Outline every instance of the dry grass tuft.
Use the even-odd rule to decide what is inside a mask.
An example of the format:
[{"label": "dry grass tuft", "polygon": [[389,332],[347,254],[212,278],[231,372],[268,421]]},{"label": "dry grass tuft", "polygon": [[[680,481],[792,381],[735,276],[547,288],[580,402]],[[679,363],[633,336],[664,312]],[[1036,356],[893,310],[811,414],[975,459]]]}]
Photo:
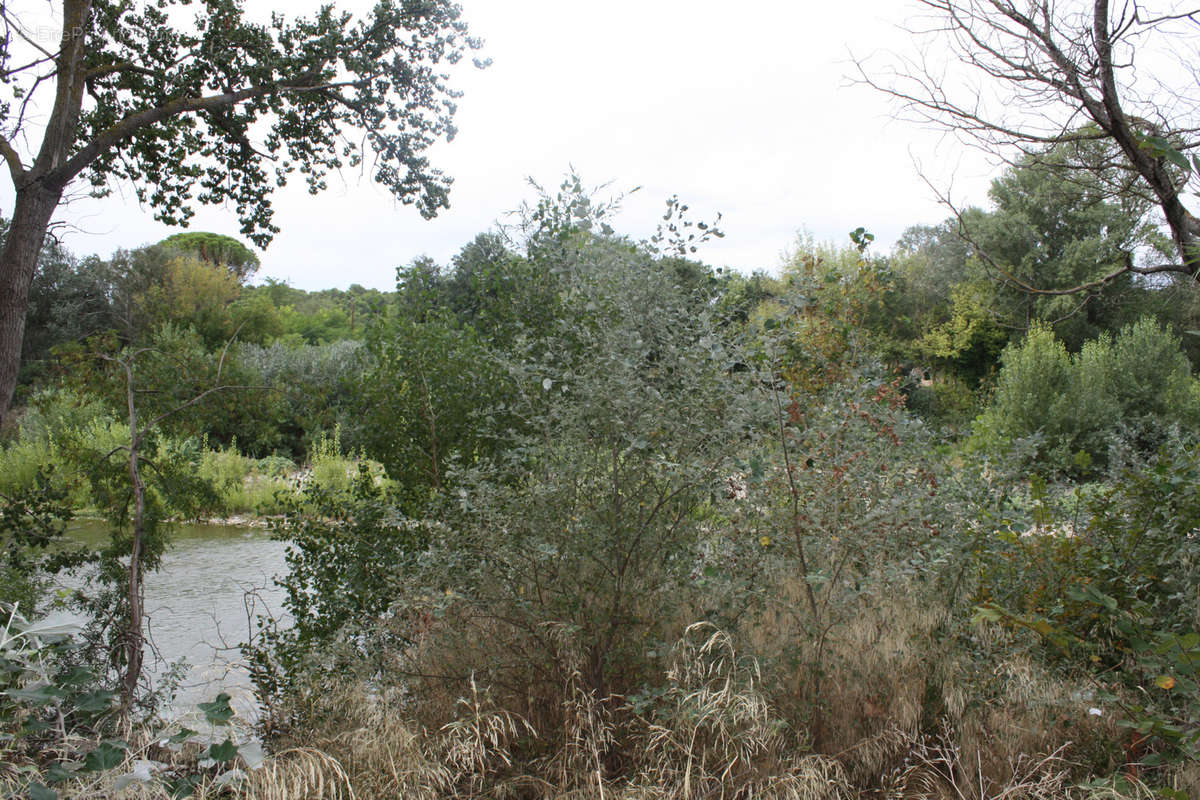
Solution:
[{"label": "dry grass tuft", "polygon": [[1176,792],[1182,792],[1189,797],[1200,797],[1200,763],[1193,762],[1177,768],[1171,778],[1170,785]]},{"label": "dry grass tuft", "polygon": [[[289,765],[286,758],[263,783],[262,797],[315,796],[370,798],[518,798],[522,800],[699,800],[703,798],[785,798],[789,800],[838,800],[861,797],[954,800],[1040,800],[1081,795],[1071,787],[1086,775],[1111,774],[1086,746],[1109,747],[1117,734],[1109,717],[1093,717],[1079,691],[998,642],[993,649],[982,633],[969,638],[971,648],[1009,655],[992,657],[959,650],[954,637],[938,637],[939,611],[904,601],[886,609],[869,609],[831,636],[825,697],[826,742],[844,746],[812,753],[802,692],[787,694],[800,670],[777,658],[774,674],[738,651],[732,636],[708,623],[691,624],[673,650],[669,668],[634,707],[618,696],[599,696],[587,678],[586,661],[566,627],[546,625],[533,634],[548,647],[539,656],[558,676],[557,686],[544,680],[522,697],[511,686],[495,692],[472,675],[452,697],[450,681],[421,681],[400,692],[367,680],[314,695],[299,717],[307,724],[302,745],[323,755]],[[426,687],[434,688],[435,709],[426,702]],[[325,770],[325,783],[316,786],[314,770]],[[521,712],[535,707],[536,724]]]},{"label": "dry grass tuft", "polygon": [[558,746],[545,761],[546,769],[540,769],[559,792],[586,793],[593,791],[604,797],[608,778],[607,763],[616,746],[616,733],[612,709],[620,700],[613,697],[599,698],[594,690],[588,688],[582,670],[582,655],[572,642],[569,631],[561,626],[547,626],[555,645],[557,661],[564,676],[561,698],[561,720]]},{"label": "dry grass tuft", "polygon": [[675,651],[664,708],[656,720],[647,722],[641,769],[624,796],[680,798],[735,797],[789,798],[811,800],[852,796],[843,771],[837,760],[801,753],[799,740],[773,712],[760,687],[762,680],[758,662],[738,656],[730,636],[707,623],[690,625]]},{"label": "dry grass tuft", "polygon": [[959,748],[973,760],[982,762],[984,774],[997,783],[1007,782],[1015,766],[1030,754],[1056,752],[1068,742],[1071,760],[1078,765],[1076,774],[1110,774],[1120,768],[1123,760],[1120,742],[1128,739],[1129,733],[1118,726],[1112,712],[1098,716],[1088,713],[1094,702],[1088,699],[1087,684],[1069,681],[1036,664],[1024,655],[1010,652],[997,662],[990,673],[974,677],[970,689],[976,697],[988,699],[977,703],[953,722]]},{"label": "dry grass tuft", "polygon": [[257,800],[357,800],[350,776],[336,759],[326,753],[310,748],[293,748],[281,752],[250,773],[243,789],[247,797]]},{"label": "dry grass tuft", "polygon": [[485,689],[481,690],[472,676],[470,697],[459,699],[460,712],[456,719],[445,725],[431,741],[430,754],[438,768],[426,774],[433,786],[471,797],[482,795],[485,785],[503,783],[504,774],[513,767],[510,744],[525,736],[537,736],[526,720],[513,713],[495,707]]},{"label": "dry grass tuft", "polygon": [[1064,758],[1065,744],[1051,753],[1036,756],[1020,755],[1012,765],[1005,780],[997,782],[986,774],[980,753],[976,751],[973,758],[965,756],[947,729],[941,736],[913,740],[905,764],[884,782],[883,797],[910,800],[1058,800],[1070,796],[1072,787],[1071,766]]},{"label": "dry grass tuft", "polygon": [[458,700],[455,718],[433,733],[411,721],[402,711],[402,707],[390,704],[360,688],[348,688],[334,696],[326,697],[321,705],[332,712],[319,720],[311,717],[308,737],[312,749],[334,764],[358,798],[413,798],[417,800],[505,795],[510,780],[515,786],[530,782],[515,768],[512,743],[536,734],[521,717],[496,707],[488,691],[472,680],[469,695]]}]

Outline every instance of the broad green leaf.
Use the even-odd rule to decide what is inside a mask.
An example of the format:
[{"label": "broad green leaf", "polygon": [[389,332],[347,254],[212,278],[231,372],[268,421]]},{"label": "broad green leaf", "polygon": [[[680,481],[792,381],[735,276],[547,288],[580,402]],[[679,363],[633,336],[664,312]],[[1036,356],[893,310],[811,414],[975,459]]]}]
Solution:
[{"label": "broad green leaf", "polygon": [[103,742],[96,748],[88,753],[85,759],[83,770],[89,772],[98,772],[108,770],[120,765],[123,761],[125,756],[123,743]]},{"label": "broad green leaf", "polygon": [[238,752],[237,746],[233,744],[231,740],[227,738],[223,743],[210,745],[208,752],[208,757],[219,763],[225,763],[230,761],[237,756]]},{"label": "broad green leaf", "polygon": [[28,785],[28,793],[30,800],[58,800],[59,795],[56,791],[49,788],[38,782],[34,782]]},{"label": "broad green leaf", "polygon": [[60,764],[52,764],[46,773],[47,781],[52,784],[59,783],[70,780],[74,777],[73,770],[78,769],[78,764],[76,763],[71,765],[72,771]]},{"label": "broad green leaf", "polygon": [[11,689],[4,692],[4,694],[14,699],[39,705],[46,705],[65,695],[64,691],[57,687],[48,685],[30,689]]},{"label": "broad green leaf", "polygon": [[972,622],[976,624],[984,622],[998,622],[1004,617],[999,609],[990,605],[981,605],[976,607],[973,617]]},{"label": "broad green leaf", "polygon": [[95,674],[92,670],[85,667],[75,667],[67,676],[60,681],[62,685],[69,686],[83,686],[91,682],[96,678]]},{"label": "broad green leaf", "polygon": [[20,729],[19,735],[23,736],[31,734],[41,733],[50,730],[54,727],[41,719],[30,719],[23,724]]},{"label": "broad green leaf", "polygon": [[1170,148],[1165,151],[1164,156],[1172,163],[1179,167],[1186,172],[1191,172],[1191,166],[1187,158],[1177,150]]},{"label": "broad green leaf", "polygon": [[116,693],[105,690],[98,690],[86,694],[79,697],[75,704],[76,708],[81,711],[94,713],[109,710],[112,706],[112,701]]},{"label": "broad green leaf", "polygon": [[223,692],[218,695],[216,699],[210,702],[199,703],[198,707],[205,715],[207,721],[211,724],[228,724],[234,715],[234,712],[230,705],[230,695]]},{"label": "broad green leaf", "polygon": [[56,612],[33,622],[22,628],[22,633],[28,636],[45,637],[74,636],[82,631],[82,625],[78,618],[66,612]]},{"label": "broad green leaf", "polygon": [[179,800],[192,796],[196,788],[200,784],[201,778],[199,775],[189,775],[176,779],[167,781],[166,786],[173,800]]},{"label": "broad green leaf", "polygon": [[175,734],[168,738],[168,742],[175,744],[181,744],[189,740],[193,736],[198,732],[185,727]]}]

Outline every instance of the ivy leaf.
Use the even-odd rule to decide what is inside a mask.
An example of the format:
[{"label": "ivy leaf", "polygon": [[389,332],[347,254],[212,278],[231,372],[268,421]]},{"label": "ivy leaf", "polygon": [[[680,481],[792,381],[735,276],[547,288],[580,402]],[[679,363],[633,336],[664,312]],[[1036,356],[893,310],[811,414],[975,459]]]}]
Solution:
[{"label": "ivy leaf", "polygon": [[87,754],[84,763],[83,771],[90,772],[99,772],[111,769],[121,764],[124,759],[124,743],[116,742],[104,742]]},{"label": "ivy leaf", "polygon": [[222,692],[212,702],[199,703],[198,707],[205,715],[206,719],[210,724],[219,725],[228,724],[235,713],[230,705],[230,695]]},{"label": "ivy leaf", "polygon": [[45,786],[39,782],[33,782],[27,787],[28,795],[31,800],[58,800],[59,796],[57,792]]},{"label": "ivy leaf", "polygon": [[98,690],[81,696],[76,703],[76,708],[81,711],[94,713],[106,711],[110,709],[112,705],[112,701],[115,696],[115,692],[104,690]]},{"label": "ivy leaf", "polygon": [[226,763],[235,758],[238,754],[238,750],[237,746],[233,744],[231,740],[227,738],[223,743],[210,745],[208,752],[208,757],[219,763]]}]

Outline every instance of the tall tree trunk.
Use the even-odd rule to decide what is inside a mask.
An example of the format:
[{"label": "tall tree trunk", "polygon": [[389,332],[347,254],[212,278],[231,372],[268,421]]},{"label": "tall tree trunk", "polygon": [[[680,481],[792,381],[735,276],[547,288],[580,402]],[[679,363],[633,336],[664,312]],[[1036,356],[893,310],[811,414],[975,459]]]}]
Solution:
[{"label": "tall tree trunk", "polygon": [[15,206],[7,238],[0,253],[0,424],[8,414],[16,384],[21,357],[29,290],[35,271],[39,254],[52,216],[61,199],[62,189],[47,188],[40,180],[18,188]]},{"label": "tall tree trunk", "polygon": [[8,237],[0,254],[0,424],[8,414],[20,364],[29,289],[51,218],[67,186],[84,165],[68,168],[66,164],[75,144],[85,88],[85,72],[83,66],[88,44],[85,32],[89,29],[93,0],[63,0],[61,46],[55,58],[55,94],[37,155],[32,165],[27,167],[7,143],[3,153],[12,178],[16,196]]}]

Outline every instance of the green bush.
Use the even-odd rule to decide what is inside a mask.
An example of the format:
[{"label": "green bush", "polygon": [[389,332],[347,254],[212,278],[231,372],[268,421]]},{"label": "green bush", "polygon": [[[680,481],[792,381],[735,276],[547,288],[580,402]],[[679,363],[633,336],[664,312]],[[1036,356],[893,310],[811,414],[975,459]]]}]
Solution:
[{"label": "green bush", "polygon": [[199,458],[197,475],[210,482],[216,491],[223,496],[228,496],[241,489],[255,467],[255,461],[239,453],[234,445],[220,450],[205,450]]},{"label": "green bush", "polygon": [[361,427],[351,412],[360,377],[371,366],[371,356],[359,341],[337,341],[329,344],[315,345],[275,343],[268,346],[242,345],[235,349],[235,360],[248,373],[249,383],[271,388],[254,394],[255,423],[244,427],[238,438],[247,454],[264,456],[274,451],[297,460],[302,459],[320,436],[330,434],[340,423],[344,435],[358,432]]},{"label": "green bush", "polygon": [[1017,439],[1040,433],[1053,447],[1066,436],[1072,412],[1069,394],[1063,390],[1071,384],[1072,360],[1065,347],[1048,328],[1037,326],[1031,330],[1021,342],[1007,347],[1002,355],[1002,366],[991,402],[978,421],[975,437],[978,444],[997,447]]},{"label": "green bush", "polygon": [[1035,464],[1051,470],[1080,475],[1108,463],[1110,448],[1122,445],[1142,454],[1151,453],[1164,441],[1165,431],[1172,425],[1194,429],[1200,417],[1196,386],[1179,339],[1148,317],[1120,330],[1114,339],[1104,335],[1085,344],[1079,354],[1072,356],[1048,328],[1037,326],[1020,342],[1007,347],[1002,357],[1003,364],[990,404],[976,422],[971,446],[989,450],[1003,450],[1020,439],[1037,438]]},{"label": "green bush", "polygon": [[1061,497],[1035,479],[1031,516],[1024,525],[1009,521],[979,548],[981,572],[977,596],[982,618],[1032,630],[1047,642],[1043,657],[1075,670],[1096,694],[1098,704],[1144,738],[1144,747],[1159,754],[1144,761],[1147,766],[1170,761],[1200,761],[1200,628],[1200,601],[1194,588],[1200,583],[1200,544],[1194,536],[1200,525],[1200,450],[1195,446],[1163,450],[1147,463],[1116,475],[1111,484]]},{"label": "green bush", "polygon": [[917,386],[907,393],[907,406],[912,412],[925,419],[953,428],[968,424],[978,409],[978,400],[975,392],[971,390],[966,381],[953,374],[940,375],[930,386]]},{"label": "green bush", "polygon": [[398,517],[377,479],[364,465],[349,482],[333,486],[313,480],[301,493],[280,496],[283,514],[272,522],[272,537],[288,542],[286,575],[277,580],[286,593],[284,606],[293,623],[283,628],[263,619],[261,638],[247,649],[258,696],[268,712],[267,728],[272,729],[288,723],[286,707],[299,700],[306,687],[327,685],[334,676],[352,671],[362,662],[388,656],[383,646],[390,638],[377,635],[378,623],[400,600],[398,584],[404,573],[412,568],[428,543],[428,529]]},{"label": "green bush", "polygon": [[[69,545],[65,539],[66,526],[72,517],[71,509],[64,505],[64,494],[55,488],[44,474],[38,474],[34,488],[0,493],[0,600],[9,606],[8,611],[30,616],[39,610],[51,576],[82,563],[89,555],[80,548]],[[0,630],[4,629],[4,620],[0,617]]]},{"label": "green bush", "polygon": [[210,510],[215,512],[244,514],[273,513],[279,510],[278,493],[291,491],[287,478],[297,470],[294,463],[282,456],[256,460],[239,453],[234,445],[220,450],[205,450],[198,457],[197,475],[212,485],[219,499],[219,506]]},{"label": "green bush", "polygon": [[36,479],[39,472],[54,464],[54,456],[50,442],[46,440],[18,439],[0,450],[0,493],[10,494],[31,488],[36,484]]},{"label": "green bush", "polygon": [[384,643],[421,638],[421,648],[375,647],[361,664],[377,686],[396,688],[394,675],[405,673],[408,690],[422,695],[430,722],[455,707],[434,700],[467,691],[474,670],[503,706],[538,723],[562,718],[564,677],[578,664],[578,685],[608,706],[649,682],[659,682],[667,646],[689,622],[680,609],[702,602],[691,577],[718,505],[725,500],[742,442],[770,419],[755,380],[727,369],[736,360],[714,311],[696,300],[650,253],[625,241],[572,229],[542,230],[530,250],[563,284],[562,302],[553,337],[534,346],[525,339],[504,353],[444,320],[405,326],[420,339],[397,338],[382,344],[379,369],[396,371],[395,381],[379,381],[376,432],[392,478],[405,477],[402,510],[420,520],[391,519],[362,476],[350,500],[331,471],[341,471],[335,439],[313,451],[312,515],[290,515],[282,534],[293,542],[288,606],[300,623],[265,662],[258,685],[270,688],[278,664],[292,682],[301,678],[298,652],[318,650],[312,673],[360,647],[364,634]]},{"label": "green bush", "polygon": [[38,485],[38,472],[45,471],[56,489],[66,493],[69,505],[77,510],[91,508],[95,504],[83,474],[89,467],[77,457],[82,446],[89,451],[101,452],[124,446],[128,441],[128,429],[94,397],[67,390],[46,390],[36,396],[21,422],[17,439],[11,442],[0,451],[0,492],[12,493],[32,490]]}]

